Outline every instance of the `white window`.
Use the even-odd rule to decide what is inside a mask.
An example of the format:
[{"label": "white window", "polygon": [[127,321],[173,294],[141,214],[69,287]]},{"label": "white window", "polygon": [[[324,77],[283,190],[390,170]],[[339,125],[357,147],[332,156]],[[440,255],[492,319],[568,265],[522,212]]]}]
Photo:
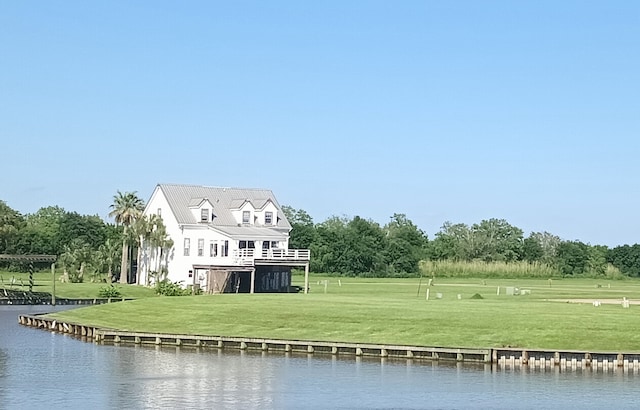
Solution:
[{"label": "white window", "polygon": [[204,239],[200,238],[199,240],[198,238],[198,256],[203,256],[204,254]]},{"label": "white window", "polygon": [[242,223],[247,224],[249,223],[250,219],[250,211],[243,211],[242,218]]},{"label": "white window", "polygon": [[190,252],[190,238],[184,238],[184,256],[189,256]]},{"label": "white window", "polygon": [[224,257],[228,257],[229,243],[229,241],[225,239],[222,251],[222,256]]},{"label": "white window", "polygon": [[157,211],[157,216],[161,217],[161,210],[162,212],[161,208],[158,208]]},{"label": "white window", "polygon": [[208,222],[209,220],[209,209],[205,208],[204,208],[202,209],[201,210],[201,222]]},{"label": "white window", "polygon": [[217,242],[211,241],[210,244],[210,256],[213,257],[217,257],[218,255],[218,246]]},{"label": "white window", "polygon": [[271,212],[265,212],[265,225],[271,225],[273,222],[273,213]]}]

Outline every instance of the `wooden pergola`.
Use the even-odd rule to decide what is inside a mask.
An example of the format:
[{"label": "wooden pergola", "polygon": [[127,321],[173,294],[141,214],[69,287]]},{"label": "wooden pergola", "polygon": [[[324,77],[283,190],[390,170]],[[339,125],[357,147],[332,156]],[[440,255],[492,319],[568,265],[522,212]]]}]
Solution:
[{"label": "wooden pergola", "polygon": [[0,254],[0,261],[21,261],[33,263],[38,262],[47,262],[54,263],[57,259],[57,255],[33,254],[24,255],[10,254]]},{"label": "wooden pergola", "polygon": [[57,259],[57,255],[33,254],[22,255],[12,254],[0,254],[0,261],[14,261],[27,262],[29,265],[29,292],[33,291],[34,280],[33,279],[34,268],[33,263],[52,263],[51,268],[53,277],[52,304],[55,305],[55,263]]}]

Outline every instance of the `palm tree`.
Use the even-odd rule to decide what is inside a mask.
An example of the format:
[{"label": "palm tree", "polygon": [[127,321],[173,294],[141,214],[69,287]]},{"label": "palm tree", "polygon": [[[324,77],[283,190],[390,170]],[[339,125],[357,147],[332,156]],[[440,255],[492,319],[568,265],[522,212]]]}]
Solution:
[{"label": "palm tree", "polygon": [[144,209],[144,201],[137,196],[135,192],[129,192],[123,193],[118,190],[116,195],[114,195],[114,202],[110,206],[111,210],[109,216],[114,218],[117,225],[121,225],[124,227],[121,264],[120,283],[126,284],[128,281],[127,269],[128,263],[128,233],[129,227],[133,224],[135,220],[141,216]]},{"label": "palm tree", "polygon": [[[153,250],[153,258],[155,263],[155,267],[154,271],[156,276],[156,280],[162,280],[162,274],[160,273],[162,269],[162,262],[163,256],[167,256],[169,248],[173,247],[173,242],[168,235],[166,228],[161,217],[157,216],[151,220],[151,232],[149,238],[149,244]],[[149,273],[147,276],[146,281],[147,287],[149,284]],[[150,269],[149,267],[148,274]]]},{"label": "palm tree", "polygon": [[97,258],[96,253],[87,242],[86,242],[81,238],[74,238],[71,242],[64,247],[64,253],[61,254],[59,260],[63,268],[63,279],[65,282],[80,283],[84,281],[84,274],[86,270],[90,270],[94,273]]},{"label": "palm tree", "polygon": [[107,275],[107,283],[111,283],[112,279],[114,265],[119,257],[118,252],[119,244],[112,242],[109,237],[102,246],[101,244],[99,248],[99,253],[101,261],[103,265],[107,265],[108,274]]},{"label": "palm tree", "polygon": [[[136,283],[140,285],[140,277],[143,270],[146,270],[146,275],[148,278],[148,254],[147,249],[150,245],[149,243],[156,223],[157,215],[153,214],[147,216],[143,216],[137,219],[132,226],[131,234],[137,245],[137,272]],[[145,269],[142,268],[144,264]]]}]

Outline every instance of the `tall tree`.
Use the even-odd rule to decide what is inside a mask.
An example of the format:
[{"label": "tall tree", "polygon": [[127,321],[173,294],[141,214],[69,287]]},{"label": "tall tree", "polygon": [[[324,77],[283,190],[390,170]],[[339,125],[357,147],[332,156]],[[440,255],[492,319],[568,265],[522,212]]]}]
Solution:
[{"label": "tall tree", "polygon": [[[168,234],[165,226],[161,217],[153,214],[151,233],[149,237],[149,245],[152,249],[152,259],[155,260],[155,266],[153,272],[155,272],[155,280],[160,281],[164,279],[166,270],[162,265],[163,261],[168,257],[169,251],[173,246],[173,241]],[[148,267],[145,280],[145,285],[150,286],[150,267]]]},{"label": "tall tree", "polygon": [[371,220],[355,216],[347,225],[347,249],[345,263],[346,272],[357,274],[366,273],[380,273],[384,272],[384,257],[383,252],[386,246],[386,241],[385,234],[379,224]]},{"label": "tall tree", "polygon": [[9,207],[5,202],[0,200],[0,253],[7,253],[14,252],[15,244],[18,238],[18,233],[23,224],[24,220],[20,213]]},{"label": "tall tree", "polygon": [[426,256],[427,238],[426,234],[415,226],[412,221],[407,218],[405,214],[394,214],[391,218],[391,220],[384,228],[387,239],[385,253],[385,260],[388,272],[393,273],[403,272],[406,273],[414,273],[419,271],[419,262]]},{"label": "tall tree", "polygon": [[520,259],[522,255],[523,237],[523,232],[521,229],[509,224],[506,220],[502,219],[491,218],[487,220],[483,220],[478,224],[474,224],[471,228],[474,240],[474,247],[472,253],[472,259],[477,259],[487,261],[504,261],[508,262]]},{"label": "tall tree", "polygon": [[316,226],[316,239],[310,247],[312,255],[314,255],[311,259],[311,270],[318,272],[337,272],[346,273],[342,268],[347,248],[347,228],[348,218],[333,216]]},{"label": "tall tree", "polygon": [[544,254],[544,252],[541,244],[532,234],[523,240],[523,259],[528,262],[540,262]]},{"label": "tall tree", "polygon": [[316,239],[316,230],[314,226],[313,220],[307,212],[301,209],[295,209],[286,205],[281,208],[292,227],[290,234],[289,241],[289,248],[294,249],[309,249]]},{"label": "tall tree", "polygon": [[620,270],[623,274],[634,277],[640,277],[640,244],[635,244],[631,246],[629,245],[618,246],[609,250],[607,258],[608,262]]},{"label": "tall tree", "polygon": [[140,274],[143,262],[143,254],[145,253],[146,241],[151,236],[152,224],[149,217],[142,215],[140,217],[136,218],[130,228],[131,239],[135,244],[137,249],[136,266],[137,271],[136,274],[136,284],[140,284]]},{"label": "tall tree", "polygon": [[83,238],[76,238],[69,244],[65,245],[64,251],[60,256],[59,261],[63,268],[63,275],[64,281],[69,281],[73,283],[79,283],[84,281],[84,274],[89,271],[94,274],[99,270],[99,259],[96,251],[91,248],[90,244],[86,243]]},{"label": "tall tree", "polygon": [[601,245],[594,245],[589,247],[588,269],[590,273],[597,275],[604,275],[607,269],[608,264],[607,259],[608,251],[608,247]]},{"label": "tall tree", "polygon": [[106,241],[106,227],[104,222],[98,215],[81,215],[76,212],[65,212],[62,216],[59,235],[61,244],[67,244],[78,238],[82,239],[93,248],[96,249]]},{"label": "tall tree", "polygon": [[588,245],[579,241],[564,241],[559,244],[557,248],[556,261],[558,268],[562,273],[564,275],[578,275],[586,273],[589,267],[589,260],[590,254]]},{"label": "tall tree", "polygon": [[537,242],[540,246],[542,253],[539,260],[544,263],[548,264],[552,264],[556,260],[556,256],[558,247],[562,241],[559,237],[550,233],[545,231],[546,232],[532,232],[529,237]]},{"label": "tall tree", "polygon": [[464,261],[471,260],[474,250],[474,238],[471,229],[466,224],[462,223],[454,224],[448,221],[445,221],[436,235],[431,247],[432,258],[436,260],[447,260]]},{"label": "tall tree", "polygon": [[119,253],[120,247],[119,243],[115,242],[110,238],[107,238],[104,244],[100,245],[98,249],[98,254],[101,262],[103,266],[106,266],[107,270],[107,283],[111,283],[113,275],[113,268],[119,257]]},{"label": "tall tree", "polygon": [[128,283],[128,239],[129,229],[136,219],[140,217],[144,208],[144,201],[137,196],[136,192],[127,192],[123,193],[118,190],[116,195],[114,195],[114,201],[110,206],[111,211],[109,216],[114,218],[116,224],[124,227],[122,242],[122,257],[120,275],[120,283],[124,284]]}]

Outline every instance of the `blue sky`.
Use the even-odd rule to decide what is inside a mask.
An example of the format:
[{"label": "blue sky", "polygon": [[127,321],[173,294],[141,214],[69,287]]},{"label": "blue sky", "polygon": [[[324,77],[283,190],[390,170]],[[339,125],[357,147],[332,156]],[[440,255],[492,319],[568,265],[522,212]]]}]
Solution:
[{"label": "blue sky", "polygon": [[401,1],[79,2],[60,2],[4,2],[0,16],[0,199],[24,214],[52,204],[85,214],[106,216],[115,191],[137,191],[146,201],[157,183],[178,183],[273,189],[280,203],[306,210],[318,223],[333,215],[360,216],[385,224],[393,213],[404,213],[432,238],[444,221],[472,224],[488,218],[502,218],[526,231],[547,231],[566,239],[613,246],[639,242],[640,176],[640,1]]}]

